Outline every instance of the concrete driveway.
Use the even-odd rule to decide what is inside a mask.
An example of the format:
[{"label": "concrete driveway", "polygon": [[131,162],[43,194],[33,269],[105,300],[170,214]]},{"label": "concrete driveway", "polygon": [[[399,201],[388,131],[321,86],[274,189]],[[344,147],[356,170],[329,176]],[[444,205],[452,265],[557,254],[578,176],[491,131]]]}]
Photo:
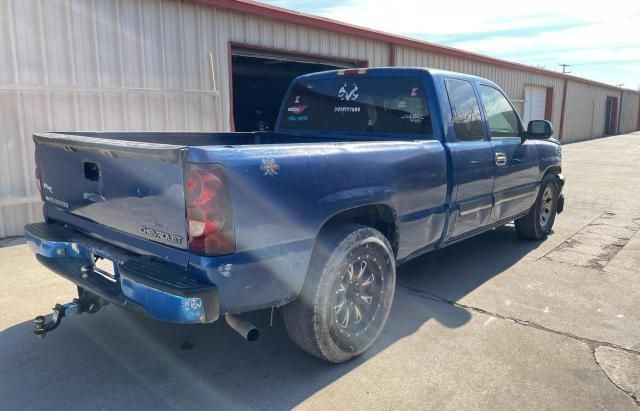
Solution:
[{"label": "concrete driveway", "polygon": [[379,341],[363,357],[344,365],[330,365],[300,352],[288,339],[278,312],[270,329],[267,313],[261,312],[249,316],[262,328],[262,337],[257,343],[247,343],[221,322],[208,326],[175,326],[144,319],[111,306],[93,316],[84,315],[66,319],[61,327],[42,341],[31,335],[31,318],[73,298],[76,288],[40,267],[24,244],[5,240],[0,252],[0,408],[103,409],[199,408],[220,409],[354,408],[577,409],[637,409],[640,400],[640,133],[564,146],[567,206],[549,239],[541,243],[519,240],[512,227],[501,228],[414,261],[399,269],[399,285],[390,319]]}]

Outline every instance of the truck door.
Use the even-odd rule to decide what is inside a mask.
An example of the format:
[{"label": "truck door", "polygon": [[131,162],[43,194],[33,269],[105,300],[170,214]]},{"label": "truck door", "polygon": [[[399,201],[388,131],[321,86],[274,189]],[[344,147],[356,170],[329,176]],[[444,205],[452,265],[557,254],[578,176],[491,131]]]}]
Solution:
[{"label": "truck door", "polygon": [[447,235],[449,239],[457,237],[480,228],[488,224],[493,204],[493,182],[495,169],[494,154],[491,144],[486,135],[478,101],[473,85],[468,80],[453,78],[446,78],[445,82],[452,118],[447,144],[451,153],[454,189],[452,196],[452,217]]},{"label": "truck door", "polygon": [[489,134],[494,153],[496,169],[493,192],[494,196],[494,205],[492,214],[489,223],[507,219],[528,210],[535,201],[539,176],[537,148],[535,142],[529,141],[521,142],[522,123],[509,101],[499,89],[487,84],[478,84],[478,90],[485,113]]}]

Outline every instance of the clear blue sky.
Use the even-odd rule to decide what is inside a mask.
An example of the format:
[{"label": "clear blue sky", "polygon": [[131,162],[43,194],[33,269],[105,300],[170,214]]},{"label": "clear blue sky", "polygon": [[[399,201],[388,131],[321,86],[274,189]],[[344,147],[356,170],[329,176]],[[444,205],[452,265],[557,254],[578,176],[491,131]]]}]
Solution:
[{"label": "clear blue sky", "polygon": [[640,89],[640,0],[609,0],[605,2],[546,0],[511,2],[487,0],[483,2],[463,0],[434,3],[422,0],[394,0],[390,1],[354,0],[266,0],[267,3],[294,10],[322,16],[360,26],[376,29],[517,62],[560,71],[559,63],[573,64],[568,69],[575,75],[611,84],[624,84],[625,88]]}]

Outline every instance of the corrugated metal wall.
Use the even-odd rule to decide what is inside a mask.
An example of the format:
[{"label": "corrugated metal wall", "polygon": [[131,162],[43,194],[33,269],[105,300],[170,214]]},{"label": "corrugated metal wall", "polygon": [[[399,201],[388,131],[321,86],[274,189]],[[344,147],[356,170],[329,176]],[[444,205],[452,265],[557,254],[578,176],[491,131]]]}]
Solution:
[{"label": "corrugated metal wall", "polygon": [[638,129],[638,120],[640,101],[640,94],[625,92],[623,99],[622,113],[622,117],[619,130],[620,130],[620,133],[628,133],[634,131]]},{"label": "corrugated metal wall", "polygon": [[25,223],[39,219],[41,214],[38,193],[33,178],[33,154],[32,132],[50,130],[193,130],[218,129],[223,122],[218,99],[213,92],[207,52],[216,50],[212,9],[204,13],[191,4],[183,5],[178,2],[124,0],[120,1],[88,0],[73,1],[57,0],[0,0],[0,128],[3,132],[0,171],[0,237],[20,234]]},{"label": "corrugated metal wall", "polygon": [[[54,130],[156,130],[229,131],[230,125],[228,41],[339,58],[368,60],[371,67],[388,65],[390,60],[390,44],[196,4],[190,1],[166,0],[0,0],[0,131],[0,237],[22,234],[23,224],[40,219],[40,202],[33,175],[34,168],[32,134],[39,131]],[[486,77],[501,85],[521,111],[525,84],[554,88],[553,122],[559,125],[563,80],[555,78],[399,47],[396,56],[398,65],[416,65],[465,72]],[[599,135],[593,131],[604,128],[598,123],[586,128],[585,116],[605,117],[591,105],[594,100],[602,101],[608,90],[576,83],[572,85],[567,106],[565,142]]]},{"label": "corrugated metal wall", "polygon": [[569,80],[568,84],[564,130],[563,142],[567,143],[586,140],[603,136],[605,128],[605,116],[606,100],[608,96],[617,98],[619,103],[621,94],[618,90],[604,88]]}]

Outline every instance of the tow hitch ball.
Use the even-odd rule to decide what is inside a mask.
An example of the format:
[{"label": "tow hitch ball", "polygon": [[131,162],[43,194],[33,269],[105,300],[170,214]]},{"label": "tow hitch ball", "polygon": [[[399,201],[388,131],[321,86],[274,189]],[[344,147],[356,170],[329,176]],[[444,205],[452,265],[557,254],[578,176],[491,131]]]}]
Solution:
[{"label": "tow hitch ball", "polygon": [[48,332],[52,331],[59,326],[63,318],[75,314],[80,314],[85,312],[91,314],[95,313],[108,303],[98,297],[79,288],[78,290],[79,296],[69,303],[65,304],[56,304],[49,320],[44,316],[38,316],[34,318],[33,332],[37,337],[44,338]]}]

